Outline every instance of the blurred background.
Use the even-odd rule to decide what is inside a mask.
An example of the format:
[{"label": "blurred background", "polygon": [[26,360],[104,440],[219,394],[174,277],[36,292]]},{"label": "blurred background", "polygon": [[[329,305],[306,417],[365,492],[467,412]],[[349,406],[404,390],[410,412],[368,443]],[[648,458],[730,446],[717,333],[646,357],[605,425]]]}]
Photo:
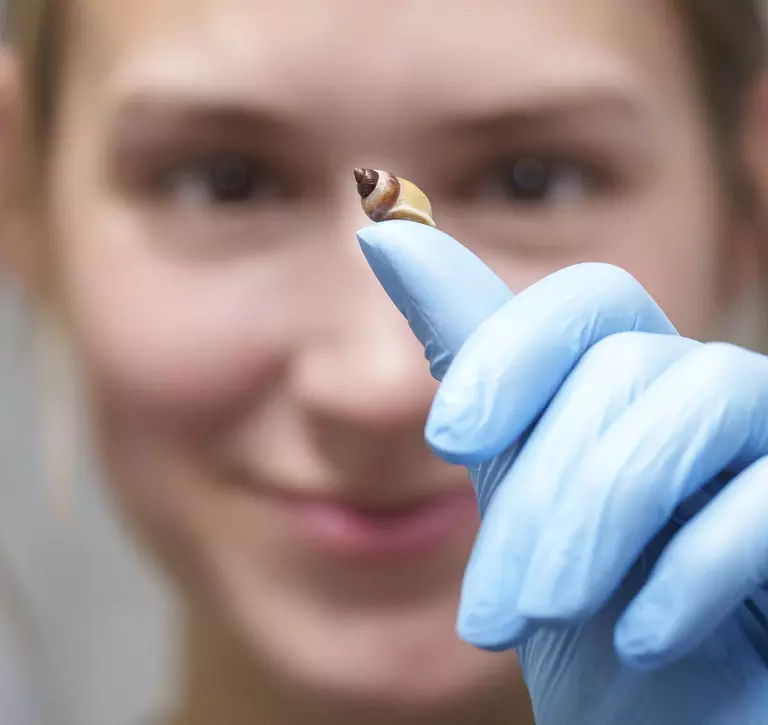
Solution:
[{"label": "blurred background", "polygon": [[50,400],[40,403],[47,387],[34,360],[40,334],[15,288],[3,280],[0,284],[0,440],[0,696],[0,725],[117,725],[147,721],[147,715],[165,707],[173,688],[174,621],[170,596],[111,514],[110,505],[96,483],[98,472],[92,468],[87,451],[75,448],[76,458],[66,462],[67,481],[52,478],[40,445],[45,436],[42,418],[58,415]]}]

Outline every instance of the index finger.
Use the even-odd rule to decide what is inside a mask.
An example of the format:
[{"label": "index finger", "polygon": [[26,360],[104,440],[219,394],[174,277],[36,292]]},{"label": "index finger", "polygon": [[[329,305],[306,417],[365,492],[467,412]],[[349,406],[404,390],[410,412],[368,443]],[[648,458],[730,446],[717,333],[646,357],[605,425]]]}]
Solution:
[{"label": "index finger", "polygon": [[423,345],[432,375],[438,381],[442,380],[455,355],[480,324],[490,317],[513,298],[513,294],[502,280],[475,255],[453,238],[438,229],[411,221],[391,220],[363,228],[357,235],[363,254],[386,292],[407,320],[413,332]]}]

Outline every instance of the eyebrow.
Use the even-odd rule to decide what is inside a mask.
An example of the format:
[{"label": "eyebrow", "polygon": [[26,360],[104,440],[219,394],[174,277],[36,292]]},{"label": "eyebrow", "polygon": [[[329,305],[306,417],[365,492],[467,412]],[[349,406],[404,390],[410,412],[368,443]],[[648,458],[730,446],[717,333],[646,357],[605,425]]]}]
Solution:
[{"label": "eyebrow", "polygon": [[287,114],[253,104],[244,103],[242,98],[215,94],[191,94],[157,90],[159,91],[144,91],[130,95],[117,106],[114,113],[115,125],[131,122],[141,123],[162,121],[177,122],[182,118],[186,120],[197,120],[202,124],[215,123],[221,127],[241,127],[246,125],[252,130],[262,130],[266,133],[277,131],[298,130],[299,124]]},{"label": "eyebrow", "polygon": [[568,118],[597,118],[636,123],[647,119],[648,112],[640,100],[627,93],[615,91],[582,89],[567,89],[518,102],[514,101],[484,109],[467,109],[455,114],[441,125],[448,131],[459,134],[492,133],[502,131],[506,132],[516,127],[536,126]]},{"label": "eyebrow", "polygon": [[170,152],[170,148],[182,149],[192,142],[203,153],[210,142],[219,151],[222,140],[240,146],[246,138],[249,144],[256,144],[260,153],[291,153],[305,142],[300,123],[290,115],[272,107],[260,106],[241,94],[210,92],[204,90],[152,89],[143,88],[119,99],[108,127],[106,142],[109,156],[127,168],[136,160],[138,153]]}]

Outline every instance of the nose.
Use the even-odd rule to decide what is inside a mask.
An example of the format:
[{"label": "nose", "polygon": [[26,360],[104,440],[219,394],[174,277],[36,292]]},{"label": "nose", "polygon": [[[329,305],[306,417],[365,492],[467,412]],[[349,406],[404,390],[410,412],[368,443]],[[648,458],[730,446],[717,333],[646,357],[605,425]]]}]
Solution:
[{"label": "nose", "polygon": [[412,334],[406,322],[381,289],[377,288],[356,295],[341,309],[335,310],[332,328],[306,346],[296,362],[292,376],[292,388],[304,410],[326,423],[382,431],[391,431],[422,424],[437,386],[430,375],[421,345]]},{"label": "nose", "polygon": [[294,387],[303,408],[326,423],[374,429],[384,432],[423,423],[436,386],[430,376],[421,346],[412,335],[403,319],[394,319],[397,312],[374,310],[370,304],[348,311],[347,333],[335,339],[328,339],[304,352],[294,374]]}]

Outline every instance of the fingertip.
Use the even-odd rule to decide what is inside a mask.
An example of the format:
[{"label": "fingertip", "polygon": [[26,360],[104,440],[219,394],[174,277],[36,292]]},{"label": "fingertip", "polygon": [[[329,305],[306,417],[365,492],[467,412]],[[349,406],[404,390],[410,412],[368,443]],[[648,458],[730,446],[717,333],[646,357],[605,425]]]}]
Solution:
[{"label": "fingertip", "polygon": [[613,641],[615,651],[619,659],[629,667],[642,671],[652,671],[663,667],[675,660],[679,653],[675,652],[673,625],[674,615],[643,602],[642,598],[633,602],[620,618],[614,629]]},{"label": "fingertip", "polygon": [[[441,398],[438,394],[430,411],[425,429],[425,440],[432,451],[440,458],[450,464],[470,466],[484,464],[501,453],[500,446],[486,445],[482,439],[478,442],[461,435],[457,430],[455,419],[446,421],[445,416],[452,414],[444,412]],[[474,412],[474,408],[469,400],[466,404],[450,406],[456,414],[471,416]]]},{"label": "fingertip", "polygon": [[406,316],[410,307],[425,308],[431,317],[440,313],[441,309],[451,309],[446,303],[448,295],[456,296],[473,283],[473,277],[482,277],[485,287],[493,273],[458,242],[439,230],[413,221],[392,220],[366,226],[357,232],[357,238],[363,254],[372,270],[387,293]]},{"label": "fingertip", "polygon": [[617,626],[614,633],[614,648],[617,656],[622,663],[633,669],[645,672],[649,672],[659,669],[665,664],[667,659],[662,652],[650,642],[646,633],[635,629],[620,622]]},{"label": "fingertip", "polygon": [[391,220],[369,225],[358,230],[357,238],[364,254],[376,253],[390,257],[394,257],[404,254],[410,256],[438,251],[445,252],[447,247],[453,247],[460,246],[457,241],[438,229],[412,221],[402,220]]},{"label": "fingertip", "polygon": [[413,287],[412,292],[417,295],[422,284],[443,288],[443,294],[449,294],[451,285],[456,287],[451,293],[460,295],[466,291],[475,291],[495,309],[512,296],[506,285],[472,252],[455,239],[439,229],[415,222],[402,220],[391,220],[364,227],[357,232],[357,238],[363,254],[376,270],[385,266],[400,275],[404,285]]},{"label": "fingertip", "polygon": [[456,632],[461,640],[479,649],[493,653],[508,651],[517,647],[530,636],[531,628],[529,622],[523,618],[515,616],[509,616],[490,621],[486,615],[478,615],[470,611],[465,613],[461,613],[457,621]]}]

